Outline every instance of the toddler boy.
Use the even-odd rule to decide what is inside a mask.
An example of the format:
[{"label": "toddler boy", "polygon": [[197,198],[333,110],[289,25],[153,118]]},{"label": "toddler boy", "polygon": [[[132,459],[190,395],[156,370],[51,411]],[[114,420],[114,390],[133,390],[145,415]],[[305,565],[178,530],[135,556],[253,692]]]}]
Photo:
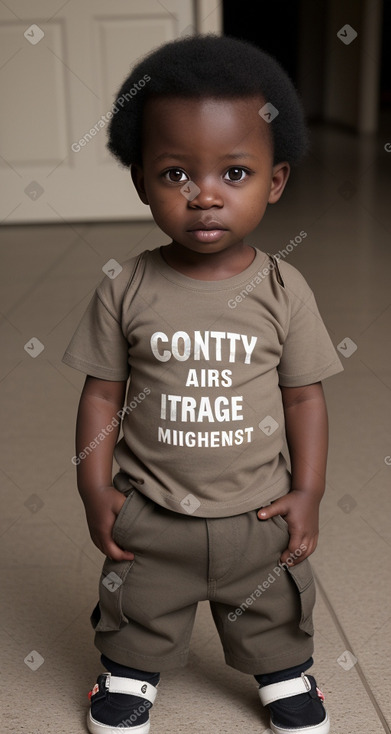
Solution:
[{"label": "toddler boy", "polygon": [[[227,37],[199,36],[170,42],[151,53],[135,67],[118,92],[110,126],[109,149],[130,172],[141,201],[149,205],[156,224],[170,237],[171,243],[127,260],[119,273],[102,279],[65,353],[63,362],[87,373],[77,419],[77,474],[92,540],[106,556],[100,584],[100,598],[91,618],[105,670],[92,690],[88,726],[91,734],[149,733],[149,713],[162,671],[185,665],[198,601],[208,600],[228,665],[256,677],[262,703],[269,707],[273,733],[327,734],[330,722],[314,677],[304,673],[312,666],[314,582],[308,557],[317,545],[319,505],[326,485],[327,416],[321,381],[342,369],[308,284],[293,266],[245,242],[261,221],[268,205],[280,199],[293,165],[298,163],[306,151],[307,135],[302,110],[293,85],[276,61],[250,44]],[[290,455],[290,470],[282,453],[285,437]],[[113,455],[121,469],[112,480]],[[123,436],[117,444],[119,425],[123,417]]]}]

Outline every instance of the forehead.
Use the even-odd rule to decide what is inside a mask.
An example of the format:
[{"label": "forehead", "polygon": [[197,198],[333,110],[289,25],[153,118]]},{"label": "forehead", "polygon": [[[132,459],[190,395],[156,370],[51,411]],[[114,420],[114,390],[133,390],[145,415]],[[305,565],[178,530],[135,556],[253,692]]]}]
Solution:
[{"label": "forehead", "polygon": [[179,152],[183,149],[200,153],[200,148],[214,150],[218,153],[233,152],[237,150],[256,149],[264,155],[266,151],[272,156],[272,139],[270,127],[258,113],[259,109],[264,105],[264,100],[259,96],[251,97],[223,99],[210,97],[200,98],[165,97],[150,98],[145,105],[143,120],[143,155],[159,156],[164,149],[170,152]]}]

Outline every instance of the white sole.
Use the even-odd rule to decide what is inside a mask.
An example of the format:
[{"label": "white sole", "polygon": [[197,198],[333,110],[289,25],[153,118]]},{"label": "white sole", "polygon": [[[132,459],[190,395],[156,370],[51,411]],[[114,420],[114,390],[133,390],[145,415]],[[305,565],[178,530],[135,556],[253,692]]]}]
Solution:
[{"label": "white sole", "polygon": [[299,728],[289,728],[279,727],[275,725],[271,722],[270,727],[273,734],[329,734],[330,728],[330,722],[327,712],[326,717],[324,721],[317,725],[313,725]]},{"label": "white sole", "polygon": [[[122,727],[114,727],[107,725],[105,725],[93,719],[89,710],[87,717],[87,727],[90,734],[149,734],[150,728],[150,721],[137,726]],[[123,722],[126,723],[126,718]]]}]

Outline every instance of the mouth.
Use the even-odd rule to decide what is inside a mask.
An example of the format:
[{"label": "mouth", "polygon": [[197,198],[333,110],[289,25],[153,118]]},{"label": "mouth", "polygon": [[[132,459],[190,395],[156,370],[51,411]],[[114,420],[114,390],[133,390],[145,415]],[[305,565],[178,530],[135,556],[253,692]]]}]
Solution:
[{"label": "mouth", "polygon": [[209,243],[218,241],[222,237],[227,230],[222,223],[217,220],[199,220],[189,227],[187,231],[191,236],[199,242]]}]

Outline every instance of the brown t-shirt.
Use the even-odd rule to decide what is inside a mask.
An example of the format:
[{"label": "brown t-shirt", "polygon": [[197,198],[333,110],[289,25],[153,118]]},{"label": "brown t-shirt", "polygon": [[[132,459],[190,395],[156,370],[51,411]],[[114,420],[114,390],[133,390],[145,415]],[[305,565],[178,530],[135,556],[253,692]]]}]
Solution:
[{"label": "brown t-shirt", "polygon": [[[244,513],[287,493],[290,488],[290,476],[282,452],[285,430],[280,385],[296,387],[317,382],[342,370],[342,366],[319,313],[313,294],[303,277],[295,268],[284,262],[275,263],[271,257],[258,250],[251,265],[238,275],[218,281],[201,281],[184,275],[167,265],[159,248],[145,253],[145,267],[136,289],[128,284],[137,258],[126,261],[116,278],[105,277],[98,287],[63,357],[65,363],[97,378],[115,381],[130,379],[125,406],[118,419],[123,416],[123,436],[117,444],[114,455],[121,469],[127,473],[138,490],[165,508],[202,517],[220,517]],[[95,445],[106,436],[102,433],[96,437]]]}]

